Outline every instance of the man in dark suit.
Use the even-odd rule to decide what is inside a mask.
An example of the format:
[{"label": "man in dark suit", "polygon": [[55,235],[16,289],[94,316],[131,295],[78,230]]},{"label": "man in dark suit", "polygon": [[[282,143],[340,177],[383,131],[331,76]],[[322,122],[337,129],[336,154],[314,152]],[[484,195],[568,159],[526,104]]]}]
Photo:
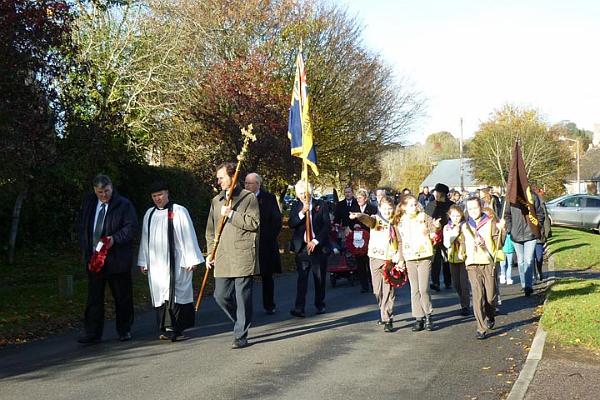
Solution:
[{"label": "man in dark suit", "polygon": [[[450,290],[451,286],[451,275],[447,255],[447,250],[443,244],[443,240],[434,244],[434,255],[432,263],[431,281],[430,288],[436,291],[440,292],[440,273],[443,273],[445,288]],[[447,196],[449,192],[449,187],[442,183],[436,183],[434,190],[435,201],[429,203],[425,209],[425,213],[435,219],[440,219],[441,226],[442,230],[448,222],[448,210],[454,203],[448,200]]]},{"label": "man in dark suit", "polygon": [[[294,317],[305,317],[305,302],[309,275],[312,270],[315,287],[315,305],[317,314],[325,314],[325,297],[327,258],[329,251],[329,239],[330,221],[328,208],[326,202],[313,199],[311,195],[312,187],[308,184],[308,192],[306,182],[300,181],[294,186],[298,199],[292,206],[289,219],[289,227],[293,229],[292,246],[296,256],[295,260],[298,274],[297,291],[295,306],[290,312]],[[311,241],[306,232],[306,216],[310,211],[312,226]]]},{"label": "man in dark suit", "polygon": [[336,204],[334,216],[334,223],[338,224],[345,228],[349,227],[351,224],[349,217],[349,213],[354,209],[358,208],[358,203],[354,196],[353,189],[350,187],[346,187],[344,190],[344,198]]},{"label": "man in dark suit", "polygon": [[[84,344],[100,342],[103,333],[104,317],[104,299],[105,287],[108,282],[115,303],[116,319],[116,329],[121,341],[131,340],[131,327],[133,320],[133,301],[131,271],[133,256],[133,239],[138,228],[136,212],[130,201],[114,191],[110,178],[105,175],[97,175],[93,181],[94,192],[87,195],[84,199],[79,218],[78,227],[81,251],[88,275],[88,295],[85,313],[85,333],[77,340]],[[109,241],[106,245],[108,250],[103,269],[98,272],[92,272],[87,267],[94,250],[98,248],[101,238],[105,238]]]},{"label": "man in dark suit", "polygon": [[258,200],[260,215],[259,250],[259,262],[262,284],[263,306],[267,314],[274,314],[276,307],[274,300],[274,288],[273,273],[281,273],[281,263],[279,251],[278,238],[282,225],[282,217],[275,196],[262,188],[262,177],[256,173],[249,173],[245,179],[245,189],[255,194]]},{"label": "man in dark suit", "polygon": [[418,201],[424,209],[426,209],[429,203],[433,202],[435,199],[433,195],[429,190],[429,186],[424,186],[422,191],[418,196]]}]

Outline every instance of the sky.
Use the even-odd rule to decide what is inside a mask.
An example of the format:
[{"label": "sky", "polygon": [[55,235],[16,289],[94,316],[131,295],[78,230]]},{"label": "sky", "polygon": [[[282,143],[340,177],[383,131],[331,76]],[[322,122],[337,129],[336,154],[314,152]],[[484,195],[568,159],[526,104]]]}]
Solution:
[{"label": "sky", "polygon": [[464,137],[472,137],[481,123],[489,119],[491,113],[508,103],[537,109],[549,124],[567,120],[575,122],[580,129],[593,130],[595,122],[600,124],[600,0],[535,0],[334,0],[364,26],[364,46],[381,55],[385,63],[393,67],[396,75],[411,82],[412,89],[421,93],[426,100],[426,115],[420,119],[405,142],[423,141],[428,134],[444,130],[458,137],[460,133],[460,119],[462,116]]}]

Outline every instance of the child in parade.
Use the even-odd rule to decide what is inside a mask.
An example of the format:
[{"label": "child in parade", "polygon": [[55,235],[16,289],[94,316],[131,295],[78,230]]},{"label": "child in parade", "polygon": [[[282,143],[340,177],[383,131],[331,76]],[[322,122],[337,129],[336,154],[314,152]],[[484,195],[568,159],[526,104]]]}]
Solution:
[{"label": "child in parade", "polygon": [[461,310],[461,315],[466,316],[470,314],[469,306],[470,298],[468,276],[465,264],[465,249],[464,236],[460,234],[464,221],[464,214],[461,207],[455,204],[451,206],[448,212],[449,220],[448,224],[443,228],[443,241],[444,245],[448,250],[448,257],[453,285],[460,300]]},{"label": "child in parade", "polygon": [[[497,258],[496,259],[494,274],[495,278],[494,280],[496,296],[496,314],[500,313],[499,312],[499,307],[502,303],[499,278],[499,273],[501,265],[502,260]],[[481,197],[482,208],[482,212],[488,216],[496,223],[499,221],[497,214],[492,207],[486,206],[486,201]]]},{"label": "child in parade", "polygon": [[462,230],[464,237],[466,256],[465,263],[472,291],[473,301],[473,309],[477,325],[476,339],[485,339],[488,329],[493,329],[495,322],[497,295],[496,272],[496,265],[494,261],[497,239],[504,226],[504,220],[496,223],[493,217],[483,212],[481,199],[477,197],[472,197],[467,200],[468,219]]},{"label": "child in parade", "polygon": [[431,315],[433,311],[429,289],[433,252],[433,243],[432,239],[441,233],[440,219],[433,219],[425,213],[422,207],[413,195],[404,195],[394,214],[393,222],[398,232],[398,255],[400,264],[405,264],[411,289],[411,306],[412,314],[415,320],[412,330],[416,332],[425,329],[429,331],[433,330],[433,325]]},{"label": "child in parade", "polygon": [[[505,259],[500,262],[500,284],[513,285],[512,275],[513,255],[515,253],[515,249],[513,243],[511,239],[510,233],[508,233],[506,237],[504,242],[503,251],[505,255]],[[524,289],[524,282],[522,282],[523,286]]]},{"label": "child in parade", "polygon": [[394,289],[384,278],[383,269],[386,263],[391,260],[393,255],[397,253],[397,241],[395,232],[391,222],[394,206],[394,202],[391,197],[385,196],[380,201],[378,213],[372,216],[358,212],[350,212],[349,217],[352,221],[356,219],[369,228],[370,228],[370,237],[368,247],[369,264],[372,280],[373,291],[380,309],[380,318],[379,323],[384,325],[384,332],[393,332],[393,309],[395,298],[395,293]]}]

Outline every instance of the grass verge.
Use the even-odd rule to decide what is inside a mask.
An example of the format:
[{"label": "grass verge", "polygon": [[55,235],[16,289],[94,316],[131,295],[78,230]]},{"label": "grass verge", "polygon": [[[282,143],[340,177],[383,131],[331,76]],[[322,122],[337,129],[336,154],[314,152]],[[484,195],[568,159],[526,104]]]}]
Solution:
[{"label": "grass verge", "polygon": [[[574,346],[592,351],[600,355],[600,279],[591,279],[587,277],[562,279],[554,283],[549,290],[541,321],[542,325],[547,332],[549,341],[565,346]],[[548,250],[553,260],[553,269],[560,271],[580,271],[593,272],[600,271],[600,235],[590,232],[566,228],[554,227],[553,236],[548,242]]]},{"label": "grass verge", "polygon": [[590,268],[600,272],[600,235],[587,231],[557,227],[552,228],[553,235],[548,241],[549,254],[553,257],[555,270],[561,270],[584,269]]},{"label": "grass verge", "polygon": [[550,287],[541,322],[543,327],[548,333],[549,340],[564,345],[574,345],[600,352],[600,279],[564,279],[555,283]]},{"label": "grass verge", "polygon": [[[79,326],[83,317],[87,295],[87,278],[85,270],[81,264],[78,253],[64,249],[57,251],[37,250],[19,254],[13,265],[7,265],[4,261],[0,262],[0,346],[10,343],[22,343],[57,333]],[[137,310],[149,307],[149,291],[146,277],[134,270],[133,277],[134,302]],[[58,291],[58,279],[64,275],[73,275],[73,295],[70,299],[60,297]],[[110,319],[114,317],[114,306],[110,292],[107,286],[106,301],[106,317]]]}]

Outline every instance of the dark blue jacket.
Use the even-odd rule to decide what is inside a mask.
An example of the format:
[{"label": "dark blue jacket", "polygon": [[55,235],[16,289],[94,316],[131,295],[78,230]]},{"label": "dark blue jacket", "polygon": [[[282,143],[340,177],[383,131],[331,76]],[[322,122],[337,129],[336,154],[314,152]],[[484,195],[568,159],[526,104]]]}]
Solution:
[{"label": "dark blue jacket", "polygon": [[[326,254],[330,253],[329,234],[331,223],[327,203],[321,200],[312,199],[312,222],[315,238],[319,243],[315,250],[315,254],[319,252]],[[306,222],[306,218],[300,219],[299,214],[303,207],[303,203],[296,199],[291,208],[290,215],[288,223],[290,228],[293,229],[292,242],[292,250],[296,253],[300,253],[306,245],[304,238]]]},{"label": "dark blue jacket", "polygon": [[[115,274],[129,272],[133,264],[133,242],[138,230],[138,224],[136,212],[131,202],[114,191],[112,195],[104,221],[102,236],[112,236],[114,240],[114,245],[108,252],[104,268],[104,274]],[[95,214],[98,200],[94,193],[89,193],[84,199],[78,221],[78,228],[80,247],[86,267],[93,251],[92,246]]]}]

